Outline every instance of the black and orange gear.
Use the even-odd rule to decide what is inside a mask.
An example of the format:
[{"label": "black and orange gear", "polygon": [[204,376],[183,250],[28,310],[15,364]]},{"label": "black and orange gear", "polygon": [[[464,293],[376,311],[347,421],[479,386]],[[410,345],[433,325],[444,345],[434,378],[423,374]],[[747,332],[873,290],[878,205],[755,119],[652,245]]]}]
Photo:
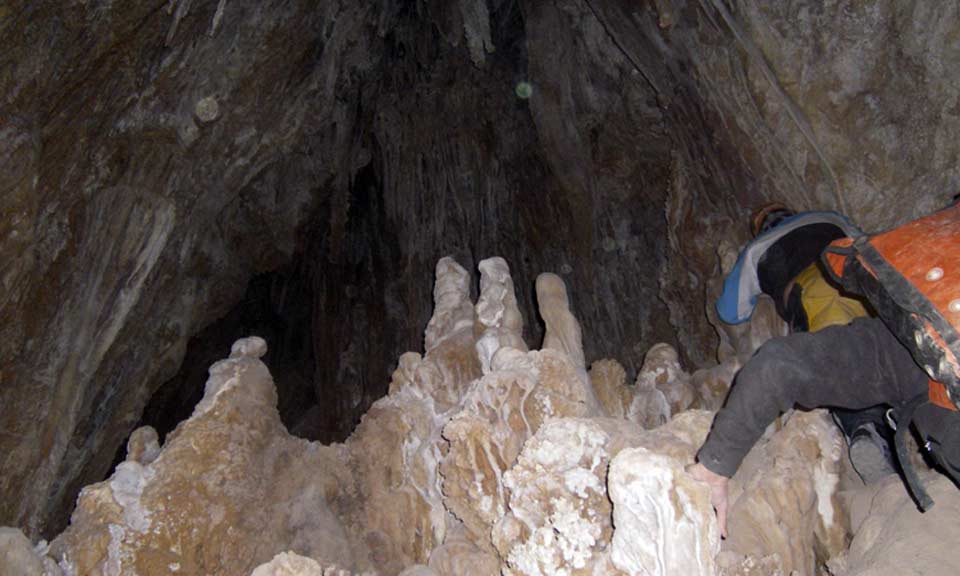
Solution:
[{"label": "black and orange gear", "polygon": [[956,413],[960,411],[960,283],[960,204],[954,204],[942,210],[881,234],[841,239],[832,243],[823,254],[823,262],[844,288],[867,298],[886,325],[910,351],[916,361],[930,377],[928,391],[897,408],[899,420],[896,436],[897,454],[909,485],[921,509],[927,509],[933,504],[912,467],[906,449],[906,437],[915,409],[927,403]]}]

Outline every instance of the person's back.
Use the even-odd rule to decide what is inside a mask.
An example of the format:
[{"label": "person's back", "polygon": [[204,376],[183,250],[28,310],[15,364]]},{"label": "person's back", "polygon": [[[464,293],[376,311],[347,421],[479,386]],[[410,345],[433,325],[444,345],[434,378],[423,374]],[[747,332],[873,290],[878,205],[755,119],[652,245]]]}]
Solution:
[{"label": "person's back", "polygon": [[[863,234],[859,229],[838,213],[823,211],[796,213],[782,204],[773,202],[759,207],[751,217],[751,229],[754,239],[745,246],[734,269],[724,283],[724,291],[717,303],[717,310],[724,321],[735,324],[748,319],[757,295],[764,294],[773,299],[778,313],[788,324],[792,332],[817,332],[828,327],[848,324],[855,319],[869,315],[863,300],[844,293],[823,269],[820,257],[826,246],[838,239]],[[831,412],[848,442],[851,462],[865,483],[872,483],[896,471],[892,456],[892,435],[885,423],[885,407],[877,406],[859,410],[836,409]]]},{"label": "person's back", "polygon": [[693,477],[708,484],[721,528],[725,532],[728,482],[747,453],[775,417],[792,408],[844,407],[854,411],[882,404],[891,407],[897,424],[896,445],[905,478],[922,511],[933,504],[914,471],[905,444],[911,428],[918,433],[925,450],[935,459],[939,469],[960,484],[960,290],[960,205],[955,205],[885,233],[871,236],[860,233],[832,243],[824,254],[825,269],[849,291],[866,297],[879,318],[858,318],[848,325],[832,325],[814,332],[801,332],[767,341],[739,372],[722,409],[716,414],[712,428],[689,471]]}]

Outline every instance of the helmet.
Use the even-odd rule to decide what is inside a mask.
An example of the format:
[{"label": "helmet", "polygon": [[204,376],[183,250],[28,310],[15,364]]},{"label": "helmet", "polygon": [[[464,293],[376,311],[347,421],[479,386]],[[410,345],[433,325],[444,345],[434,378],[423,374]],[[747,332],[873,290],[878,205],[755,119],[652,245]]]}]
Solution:
[{"label": "helmet", "polygon": [[768,202],[755,210],[751,216],[751,233],[755,237],[778,225],[784,219],[795,215],[795,212],[779,202]]}]

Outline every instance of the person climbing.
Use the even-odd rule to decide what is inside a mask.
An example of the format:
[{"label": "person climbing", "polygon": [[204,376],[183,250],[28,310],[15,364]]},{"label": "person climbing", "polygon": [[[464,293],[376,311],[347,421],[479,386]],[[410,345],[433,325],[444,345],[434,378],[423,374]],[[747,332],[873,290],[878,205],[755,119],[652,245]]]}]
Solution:
[{"label": "person climbing", "polygon": [[[720,320],[730,324],[739,324],[750,319],[760,293],[773,298],[779,316],[788,324],[792,332],[816,332],[830,326],[849,324],[853,319],[870,315],[862,299],[845,294],[826,275],[819,256],[831,242],[840,238],[862,235],[862,231],[840,214],[830,211],[796,213],[781,203],[771,201],[755,210],[750,221],[753,239],[740,254],[734,268],[725,280],[723,292],[716,305]],[[872,484],[895,471],[891,449],[892,435],[885,421],[886,407],[876,406],[861,410],[846,410],[838,407],[831,411],[849,446],[850,461],[865,483]]]},{"label": "person climbing", "polygon": [[[784,412],[797,406],[807,409],[826,407],[859,410],[879,405],[892,406],[896,428],[896,451],[907,485],[922,511],[933,505],[912,467],[906,449],[906,437],[912,423],[920,435],[921,443],[942,472],[960,483],[960,334],[960,205],[956,204],[884,234],[869,236],[851,228],[828,246],[821,258],[831,274],[846,291],[864,296],[879,317],[858,317],[848,324],[835,324],[813,332],[798,332],[768,341],[741,369],[690,472],[693,477],[709,485],[721,532],[726,537],[727,486],[745,456],[771,422]],[[738,292],[738,310],[747,311],[752,290],[745,279],[744,290]]]}]

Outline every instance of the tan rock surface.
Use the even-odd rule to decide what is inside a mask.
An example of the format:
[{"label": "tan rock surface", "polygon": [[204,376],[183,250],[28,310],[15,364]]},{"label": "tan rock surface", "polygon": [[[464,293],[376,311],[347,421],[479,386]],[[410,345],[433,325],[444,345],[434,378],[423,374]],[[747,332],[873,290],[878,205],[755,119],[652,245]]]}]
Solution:
[{"label": "tan rock surface", "polygon": [[825,410],[808,412],[795,411],[790,413],[781,429],[776,430],[780,423],[773,424],[767,435],[752,449],[731,482],[728,527],[729,537],[723,542],[723,551],[736,553],[725,555],[723,568],[731,573],[748,558],[774,565],[783,574],[815,575],[818,566],[841,553],[847,547],[845,511],[840,507],[837,493],[841,474],[841,459],[845,457],[845,444],[838,429]]},{"label": "tan rock surface", "polygon": [[308,556],[347,566],[370,567],[365,547],[348,533],[336,514],[351,506],[353,484],[343,446],[321,446],[287,435],[277,415],[275,390],[268,370],[257,358],[267,350],[260,338],[237,341],[230,358],[212,366],[204,397],[191,417],[170,434],[158,458],[145,465],[131,458],[119,465],[110,480],[84,488],[69,528],[51,544],[51,553],[67,573],[95,576],[102,574],[246,574],[281,550],[294,549]]},{"label": "tan rock surface", "polygon": [[634,392],[632,388],[627,386],[625,369],[620,363],[613,359],[604,359],[593,362],[590,369],[589,377],[595,393],[602,408],[608,416],[616,418],[625,418],[633,399]]},{"label": "tan rock surface", "polygon": [[61,576],[62,572],[53,560],[38,553],[20,529],[8,527],[0,527],[0,574],[7,576]]},{"label": "tan rock surface", "polygon": [[960,573],[960,557],[956,554],[960,541],[960,491],[950,480],[935,472],[924,474],[925,486],[936,504],[924,514],[919,511],[899,478],[892,475],[875,486],[862,489],[870,508],[867,517],[857,526],[848,554],[830,566],[836,576],[882,576],[900,574],[922,574],[926,576],[952,576]]}]

